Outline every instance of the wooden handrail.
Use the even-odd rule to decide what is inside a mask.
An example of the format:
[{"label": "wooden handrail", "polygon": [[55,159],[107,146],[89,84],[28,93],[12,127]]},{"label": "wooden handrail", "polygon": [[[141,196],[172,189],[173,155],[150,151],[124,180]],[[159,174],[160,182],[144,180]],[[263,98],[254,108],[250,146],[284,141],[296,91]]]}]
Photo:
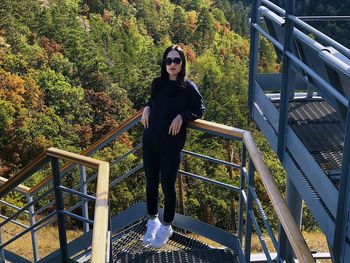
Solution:
[{"label": "wooden handrail", "polygon": [[[189,123],[189,127],[194,129],[207,131],[218,135],[231,137],[241,139],[245,145],[270,198],[291,245],[297,257],[300,262],[315,262],[307,245],[288,208],[274,180],[265,164],[250,132],[232,127],[203,120],[197,120]],[[99,161],[95,163],[94,159],[87,157],[83,158],[80,156],[90,154],[104,143],[110,140],[117,133],[141,116],[143,110],[140,110],[124,123],[96,142],[80,154],[82,155],[68,153],[64,151],[52,148],[47,150],[48,155],[62,158],[71,161],[80,163],[90,167],[98,167],[99,172],[103,174],[97,184],[96,202],[95,209],[95,222],[105,222],[108,218],[108,209],[102,208],[108,206],[108,192],[109,164],[105,162]],[[29,173],[36,167],[46,160],[46,152],[45,152],[22,170],[18,175],[12,178],[0,188],[0,198],[4,195],[3,191],[6,193],[27,178]],[[92,262],[103,262],[97,260],[104,257],[106,252],[106,245],[99,242],[106,242],[106,237],[102,236],[107,232],[107,225],[102,224],[94,227],[93,238],[92,244],[94,251],[92,255]],[[50,175],[29,190],[29,194],[35,191],[48,181],[52,179]],[[61,172],[70,167],[71,163],[67,163],[61,170]]]},{"label": "wooden handrail", "polygon": [[295,222],[288,208],[286,203],[265,163],[262,158],[261,154],[250,132],[245,130],[238,129],[228,126],[202,120],[194,120],[188,127],[201,130],[206,130],[220,135],[238,137],[236,138],[241,138],[248,151],[250,156],[261,179],[272,203],[279,219],[285,231],[291,245],[299,261],[304,263],[315,262],[313,257],[307,244]]},{"label": "wooden handrail", "polygon": [[35,160],[31,162],[26,166],[17,174],[8,180],[5,184],[1,186],[0,191],[0,199],[4,196],[9,192],[18,186],[22,183],[29,177],[32,176],[30,175],[39,169],[41,169],[39,168],[50,161],[47,157],[46,150],[45,152],[38,156]]},{"label": "wooden handrail", "polygon": [[98,263],[105,262],[107,250],[107,241],[108,219],[108,203],[109,181],[109,163],[105,162],[99,166],[98,173],[100,177],[97,182],[96,199],[95,203],[94,224],[92,240],[92,250],[91,263]]},{"label": "wooden handrail", "polygon": [[54,157],[87,166],[93,168],[98,168],[96,195],[95,205],[94,220],[94,225],[92,239],[92,250],[91,263],[100,263],[106,261],[107,235],[106,237],[108,226],[108,204],[109,182],[109,163],[88,157],[58,149],[54,148],[50,148],[46,151],[48,156]]},{"label": "wooden handrail", "polygon": [[243,133],[247,131],[238,128],[232,127],[225,125],[199,119],[189,123],[189,127],[195,129],[209,131],[213,133],[236,138],[242,139],[243,137]]},{"label": "wooden handrail", "polygon": [[[101,145],[110,140],[117,133],[126,127],[131,123],[135,121],[138,118],[140,118],[143,109],[141,109],[130,118],[121,125],[114,129],[109,133],[103,137],[98,140],[90,146],[81,152],[80,155],[88,155],[95,151]],[[50,175],[45,178],[38,183],[29,190],[30,195],[31,194],[47,183],[48,181],[52,180],[52,175]],[[65,172],[67,169],[71,167],[72,163],[66,163],[61,169],[61,173]]]},{"label": "wooden handrail", "polygon": [[266,165],[262,158],[261,154],[250,132],[248,131],[243,134],[243,141],[248,151],[257,171],[273,205],[278,217],[280,221],[299,262],[309,263],[310,262],[316,262],[312,255],[307,245],[288,208],[286,203]]},{"label": "wooden handrail", "polygon": [[85,156],[73,153],[63,150],[52,147],[47,149],[47,155],[53,157],[54,157],[65,160],[75,163],[87,166],[91,168],[98,168],[102,163],[106,162],[102,161]]},{"label": "wooden handrail", "polygon": [[[108,216],[108,204],[109,182],[109,163],[104,161],[99,160],[51,147],[48,149],[34,161],[14,177],[9,180],[1,180],[6,182],[0,189],[0,198],[8,192],[12,190],[31,175],[35,171],[41,167],[45,163],[49,161],[50,157],[54,157],[83,165],[89,167],[98,169],[95,206],[94,225],[92,239],[92,258],[91,262],[95,263],[106,262],[107,242]],[[28,194],[28,188],[21,185],[20,189],[25,190]]]},{"label": "wooden handrail", "polygon": [[[28,194],[28,193],[30,189],[29,187],[25,186],[20,184],[20,185],[17,186],[14,190],[23,194]],[[0,176],[0,184],[1,186],[8,182],[9,179],[7,179],[3,177]]]}]

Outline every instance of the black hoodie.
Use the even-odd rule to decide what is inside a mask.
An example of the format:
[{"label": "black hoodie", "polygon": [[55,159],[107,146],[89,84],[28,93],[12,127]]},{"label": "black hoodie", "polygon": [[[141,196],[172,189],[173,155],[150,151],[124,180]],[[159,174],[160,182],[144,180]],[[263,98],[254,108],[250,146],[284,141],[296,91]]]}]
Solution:
[{"label": "black hoodie", "polygon": [[[151,143],[161,150],[181,151],[185,144],[186,136],[187,121],[194,120],[203,116],[204,108],[202,97],[198,90],[197,86],[190,80],[185,80],[185,87],[179,86],[177,81],[168,80],[162,81],[160,77],[158,77],[153,80],[151,87],[151,98],[145,105],[150,107],[149,128],[144,129],[143,139],[144,143]],[[173,120],[179,113],[182,117],[183,123],[178,134],[174,136],[168,134],[170,126]]]}]

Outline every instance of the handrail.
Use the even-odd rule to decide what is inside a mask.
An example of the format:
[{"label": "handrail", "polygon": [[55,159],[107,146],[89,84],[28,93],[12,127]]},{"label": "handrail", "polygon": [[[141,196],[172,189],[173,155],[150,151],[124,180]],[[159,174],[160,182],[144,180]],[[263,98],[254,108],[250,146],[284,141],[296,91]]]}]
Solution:
[{"label": "handrail", "polygon": [[[142,109],[141,109],[131,117],[122,124],[116,128],[114,129],[109,133],[98,140],[90,146],[81,152],[80,155],[90,155],[107,144],[114,139],[115,139],[116,134],[120,132],[127,127],[133,122],[140,118],[142,114]],[[29,192],[31,194],[51,180],[52,180],[52,176],[48,176],[42,180],[30,189]],[[70,168],[71,168],[72,163],[68,163],[62,167],[61,172],[62,174],[66,171]]]},{"label": "handrail", "polygon": [[199,130],[208,132],[214,134],[219,134],[222,136],[226,136],[230,137],[234,139],[243,139],[243,134],[247,131],[245,130],[233,127],[204,120],[200,119],[194,121],[189,123],[189,127],[192,128]]},{"label": "handrail", "polygon": [[16,187],[20,185],[22,183],[32,174],[41,168],[41,167],[49,162],[46,151],[45,152],[41,154],[35,159],[27,165],[17,174],[8,180],[5,184],[0,187],[0,198],[1,198]]},{"label": "handrail", "polygon": [[[0,198],[10,191],[8,189],[12,190],[14,185],[18,185],[23,182],[34,172],[35,167],[37,171],[40,167],[48,162],[48,159],[46,159],[46,151],[37,157],[31,162],[22,169],[21,171],[6,182],[0,188]],[[89,147],[82,151],[79,155],[90,155],[107,144],[115,138],[116,134],[124,129],[139,118],[141,117],[142,113],[142,108],[132,116],[121,125],[114,129],[109,133],[98,140]],[[29,189],[27,193],[31,194],[51,180],[52,180],[52,175],[45,178],[35,185]],[[73,163],[66,163],[62,168],[60,172],[63,173],[71,167]]]},{"label": "handrail", "polygon": [[49,148],[46,155],[63,159],[93,168],[97,168],[98,172],[96,192],[95,210],[94,217],[94,224],[92,240],[92,251],[91,262],[97,263],[101,262],[105,262],[107,250],[106,251],[107,241],[107,237],[106,235],[108,227],[108,203],[109,181],[109,163],[104,161],[97,160],[92,158],[76,154],[54,148]]},{"label": "handrail", "polygon": [[0,189],[0,198],[17,186],[29,177],[33,172],[38,170],[45,163],[50,162],[50,157],[54,157],[90,167],[98,169],[95,206],[94,225],[92,237],[92,251],[91,262],[97,263],[100,262],[105,262],[107,250],[107,237],[106,235],[108,227],[108,204],[109,182],[109,163],[104,161],[99,160],[51,147],[49,148],[34,161],[27,166],[16,176],[7,181]]},{"label": "handrail", "polygon": [[[194,129],[229,138],[242,140],[248,151],[259,175],[265,187],[275,209],[278,217],[285,231],[291,245],[298,259],[302,262],[315,262],[309,249],[286,204],[279,190],[263,160],[261,155],[254,141],[250,132],[245,130],[232,127],[204,120],[189,121],[189,127]],[[95,163],[92,158],[79,156],[80,155],[69,153],[67,156],[65,151],[50,148],[46,151],[49,155],[65,159],[69,161],[80,162],[86,166],[95,167],[98,165],[99,173],[103,174],[107,174],[107,176],[102,176],[103,180],[98,180],[97,187],[95,210],[95,223],[106,222],[108,215],[103,207],[108,205],[108,172],[109,164],[101,161]],[[115,129],[107,135],[99,140],[81,153],[90,154],[95,150],[102,147],[101,145],[111,140],[111,138],[115,139],[115,135],[127,127],[141,116],[143,110],[140,110],[124,123]],[[94,231],[92,245],[94,251],[92,256],[92,260],[96,260],[96,258],[106,254],[105,245],[101,245],[101,241],[106,242],[106,237],[102,236],[106,232],[107,226],[101,223],[101,226],[95,226]],[[43,183],[39,183],[30,190],[31,193]],[[61,170],[67,169],[72,164],[67,164]],[[52,178],[48,177],[43,180],[49,180]],[[103,262],[101,261],[91,261],[94,262]]]},{"label": "handrail", "polygon": [[[18,185],[15,189],[17,191],[23,194],[28,194],[28,193],[30,189],[30,188],[24,185],[20,185],[22,184]],[[4,185],[9,179],[7,179],[3,177],[0,176],[0,185]]]},{"label": "handrail", "polygon": [[73,153],[63,150],[52,147],[46,150],[47,155],[53,157],[54,157],[72,162],[90,167],[91,168],[98,168],[101,164],[105,163],[109,164],[107,162],[95,159],[85,156]]},{"label": "handrail", "polygon": [[300,262],[315,262],[315,261],[307,245],[305,240],[302,235],[293,218],[291,213],[288,208],[286,203],[279,190],[271,174],[263,160],[260,152],[254,141],[253,137],[249,131],[248,131],[243,134],[243,141],[248,151],[257,171],[274,207],[278,217],[280,221],[292,247],[297,257]]},{"label": "handrail", "polygon": [[295,253],[299,261],[307,263],[315,261],[307,245],[288,208],[284,199],[279,191],[277,186],[270,172],[266,166],[250,132],[245,130],[238,129],[228,126],[202,120],[196,120],[190,124],[190,127],[196,129],[204,129],[213,133],[218,133],[221,135],[228,135],[241,138],[249,153],[251,158],[262,181],[284,230]]}]

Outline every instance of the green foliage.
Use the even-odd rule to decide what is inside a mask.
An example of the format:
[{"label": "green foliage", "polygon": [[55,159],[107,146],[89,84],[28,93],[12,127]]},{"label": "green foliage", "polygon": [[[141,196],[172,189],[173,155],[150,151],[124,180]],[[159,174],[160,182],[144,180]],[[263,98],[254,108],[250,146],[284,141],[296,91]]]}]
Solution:
[{"label": "green foliage", "polygon": [[173,38],[172,36],[173,43],[187,43],[188,41],[189,33],[186,12],[179,6],[177,6],[174,11],[174,15],[172,21],[172,30]]},{"label": "green foliage", "polygon": [[[149,97],[151,80],[160,73],[161,56],[165,48],[174,43],[181,43],[188,60],[188,77],[197,84],[204,98],[206,108],[205,119],[240,128],[257,130],[248,123],[247,100],[249,44],[247,38],[247,19],[249,9],[239,1],[193,0],[114,0],[110,1],[94,0],[39,1],[35,0],[17,1],[3,0],[0,9],[0,110],[0,175],[9,177],[49,147],[53,146],[78,153],[116,127],[137,110],[141,109]],[[227,191],[189,179],[185,179],[185,197],[187,214],[234,232],[231,219],[238,197]],[[220,159],[238,162],[241,148],[238,143],[216,138],[199,132],[189,131],[187,148]],[[117,213],[139,200],[145,200],[144,178],[142,173],[136,177],[129,178],[111,190],[112,213]],[[185,170],[230,184],[238,185],[239,174],[223,166],[186,156],[183,163]],[[106,160],[113,160],[124,153],[140,140],[140,130],[124,136],[94,156]],[[277,165],[271,151],[266,151],[267,143],[257,134],[266,162],[283,190],[284,175],[282,167]],[[273,48],[267,42],[261,41],[263,52],[258,66],[261,71],[277,70]],[[112,165],[111,180],[115,180],[140,162],[140,154],[135,154],[120,164]],[[30,187],[40,181],[47,174],[42,171],[28,181]],[[75,185],[78,180],[76,176],[67,176],[65,183]],[[12,195],[11,199],[22,202],[18,196]],[[258,184],[258,192],[263,194],[263,188]],[[94,193],[95,187],[88,190]],[[263,204],[268,207],[268,200]]]}]

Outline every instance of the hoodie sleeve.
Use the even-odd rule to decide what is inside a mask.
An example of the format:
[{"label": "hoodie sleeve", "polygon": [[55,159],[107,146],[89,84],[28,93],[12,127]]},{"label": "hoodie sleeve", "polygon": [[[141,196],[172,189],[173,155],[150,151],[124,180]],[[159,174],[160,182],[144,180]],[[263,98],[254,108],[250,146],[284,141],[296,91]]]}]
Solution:
[{"label": "hoodie sleeve", "polygon": [[154,78],[151,85],[151,95],[148,101],[146,102],[145,107],[147,106],[151,107],[152,105],[152,101],[154,97],[156,89],[156,88],[158,81],[159,77],[155,78]]},{"label": "hoodie sleeve", "polygon": [[205,110],[202,97],[199,91],[197,86],[192,82],[189,82],[188,88],[190,89],[189,94],[190,97],[189,108],[179,114],[181,115],[183,121],[191,121],[202,117]]}]

